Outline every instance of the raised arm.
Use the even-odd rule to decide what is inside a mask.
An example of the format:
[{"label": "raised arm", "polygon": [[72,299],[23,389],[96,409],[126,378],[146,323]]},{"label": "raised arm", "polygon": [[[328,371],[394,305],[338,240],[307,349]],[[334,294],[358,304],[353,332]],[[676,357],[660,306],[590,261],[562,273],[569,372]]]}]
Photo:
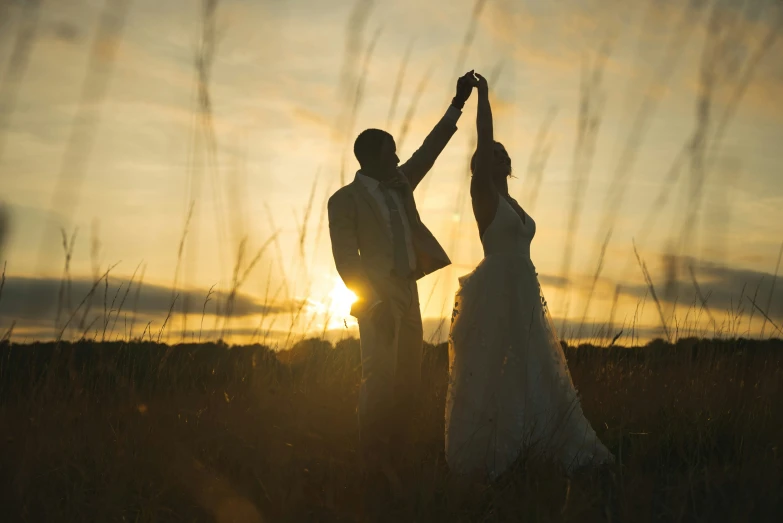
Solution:
[{"label": "raised arm", "polygon": [[457,129],[456,124],[461,115],[461,111],[470,95],[475,81],[472,76],[473,70],[458,79],[455,96],[445,114],[425,139],[422,145],[412,156],[408,161],[401,165],[399,169],[407,178],[411,188],[415,189],[430,169]]},{"label": "raised arm", "polygon": [[357,222],[356,207],[348,194],[341,192],[337,192],[328,200],[328,212],[329,228],[333,255],[338,273],[347,287],[358,296],[358,300],[351,309],[351,314],[358,317],[372,305],[378,301],[378,297],[370,284],[361,262],[357,233]]},{"label": "raised arm", "polygon": [[477,147],[471,183],[471,194],[474,212],[481,235],[492,221],[497,208],[499,195],[492,178],[492,169],[494,150],[493,122],[489,98],[487,79],[476,73],[477,79],[478,102],[476,123],[477,131]]}]

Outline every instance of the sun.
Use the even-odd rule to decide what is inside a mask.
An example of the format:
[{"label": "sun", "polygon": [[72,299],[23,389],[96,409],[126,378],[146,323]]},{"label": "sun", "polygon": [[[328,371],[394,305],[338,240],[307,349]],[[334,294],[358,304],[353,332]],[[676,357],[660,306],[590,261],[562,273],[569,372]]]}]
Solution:
[{"label": "sun", "polygon": [[333,318],[344,318],[350,315],[350,311],[352,304],[356,302],[358,298],[355,293],[348,289],[340,278],[335,278],[335,282],[333,287],[329,293],[328,309],[330,314]]},{"label": "sun", "polygon": [[359,299],[353,292],[348,289],[339,277],[330,277],[329,279],[332,283],[330,290],[325,294],[323,300],[317,300],[311,297],[304,298],[307,313],[312,316],[319,317],[322,322],[320,328],[329,329],[338,329],[349,328],[359,326],[355,318],[350,315],[351,305]]}]

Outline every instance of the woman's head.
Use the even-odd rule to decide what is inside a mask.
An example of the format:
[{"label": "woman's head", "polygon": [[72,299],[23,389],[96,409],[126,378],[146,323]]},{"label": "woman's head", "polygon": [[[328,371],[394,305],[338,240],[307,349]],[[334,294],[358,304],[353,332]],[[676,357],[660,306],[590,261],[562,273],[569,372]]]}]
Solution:
[{"label": "woman's head", "polygon": [[[500,181],[504,180],[512,175],[512,169],[511,160],[504,146],[499,142],[495,141],[493,144],[493,153],[491,165],[491,175],[494,180]],[[471,173],[475,173],[477,157],[474,151],[470,165]]]}]

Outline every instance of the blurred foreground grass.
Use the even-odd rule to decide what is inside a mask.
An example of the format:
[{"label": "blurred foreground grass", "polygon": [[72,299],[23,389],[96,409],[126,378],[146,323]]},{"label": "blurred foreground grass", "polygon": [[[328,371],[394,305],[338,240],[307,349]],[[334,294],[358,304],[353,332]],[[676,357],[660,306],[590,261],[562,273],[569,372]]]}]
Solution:
[{"label": "blurred foreground grass", "polygon": [[[0,344],[0,502],[4,521],[358,521],[363,497],[355,410],[360,379],[359,342],[348,339],[333,346],[321,340],[308,340],[280,354],[260,345],[228,347],[220,344],[166,346],[149,342]],[[524,456],[512,471],[492,485],[474,485],[468,492],[454,490],[443,457],[443,419],[447,369],[447,346],[426,346],[419,417],[418,481],[405,484],[405,495],[389,512],[390,521],[780,521],[783,512],[783,341],[683,339],[674,346],[657,341],[641,348],[566,347],[567,358],[588,419],[618,459],[608,470],[580,472],[569,480],[553,466]]]}]

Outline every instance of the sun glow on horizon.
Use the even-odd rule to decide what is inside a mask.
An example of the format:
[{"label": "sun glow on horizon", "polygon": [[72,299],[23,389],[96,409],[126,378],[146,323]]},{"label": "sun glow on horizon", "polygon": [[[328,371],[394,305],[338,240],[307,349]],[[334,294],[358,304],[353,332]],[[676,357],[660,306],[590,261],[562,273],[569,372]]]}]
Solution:
[{"label": "sun glow on horizon", "polygon": [[335,283],[329,294],[329,309],[331,318],[337,322],[338,326],[343,325],[347,326],[349,322],[358,325],[355,319],[350,314],[351,306],[358,300],[358,296],[345,286],[344,282],[338,277],[335,277]]},{"label": "sun glow on horizon", "polygon": [[332,287],[327,294],[324,300],[320,301],[309,298],[307,300],[308,314],[320,316],[324,319],[321,326],[326,329],[334,329],[354,327],[359,324],[354,317],[350,315],[350,311],[352,304],[358,300],[357,295],[346,287],[343,281],[338,277],[334,277]]}]

